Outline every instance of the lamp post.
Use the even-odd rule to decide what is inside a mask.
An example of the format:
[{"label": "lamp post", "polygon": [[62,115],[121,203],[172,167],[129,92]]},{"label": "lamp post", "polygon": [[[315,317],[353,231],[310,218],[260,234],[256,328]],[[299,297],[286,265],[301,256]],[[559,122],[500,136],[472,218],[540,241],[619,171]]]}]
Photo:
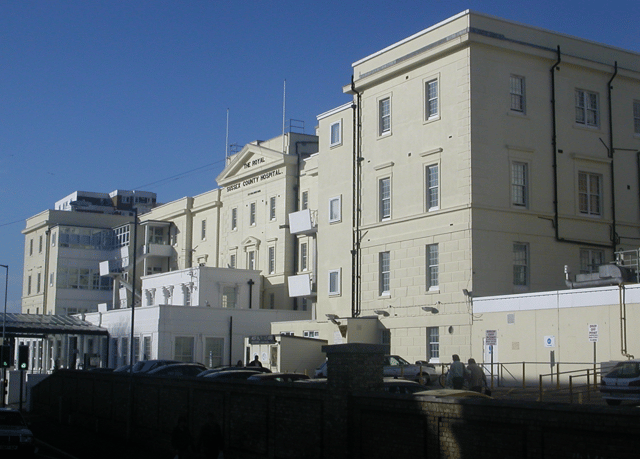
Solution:
[{"label": "lamp post", "polygon": [[[2,326],[2,340],[1,344],[4,345],[5,343],[6,323],[7,303],[8,281],[9,265],[0,265],[2,267],[6,269],[5,284],[4,307],[3,319]],[[5,388],[6,372],[6,368],[2,367],[2,383],[0,386],[0,396],[2,400],[1,406],[4,408],[5,406]]]}]

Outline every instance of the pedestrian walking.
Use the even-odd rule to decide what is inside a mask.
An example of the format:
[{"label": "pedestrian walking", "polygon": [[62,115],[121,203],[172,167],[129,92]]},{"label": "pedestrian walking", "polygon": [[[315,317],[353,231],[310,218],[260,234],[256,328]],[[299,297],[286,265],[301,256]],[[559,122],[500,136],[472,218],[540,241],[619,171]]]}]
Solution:
[{"label": "pedestrian walking", "polygon": [[452,362],[450,366],[449,371],[447,375],[447,386],[452,387],[455,389],[462,389],[464,384],[466,370],[464,365],[457,354],[452,354]]},{"label": "pedestrian walking", "polygon": [[481,367],[477,365],[475,359],[469,358],[467,368],[470,390],[481,393],[483,387],[486,387],[486,376],[484,372]]}]

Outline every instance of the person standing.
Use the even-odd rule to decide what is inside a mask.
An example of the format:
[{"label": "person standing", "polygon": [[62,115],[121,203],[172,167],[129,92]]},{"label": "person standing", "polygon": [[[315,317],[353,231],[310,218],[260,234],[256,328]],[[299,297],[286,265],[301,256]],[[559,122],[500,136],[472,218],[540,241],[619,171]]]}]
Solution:
[{"label": "person standing", "polygon": [[256,354],[253,361],[251,361],[247,366],[263,367],[259,359],[259,356]]},{"label": "person standing", "polygon": [[477,392],[482,392],[482,388],[486,386],[486,376],[484,372],[481,367],[477,365],[475,359],[471,358],[468,361],[468,365],[467,367],[470,390]]},{"label": "person standing", "polygon": [[460,360],[459,356],[457,354],[453,354],[452,357],[453,362],[451,363],[447,377],[447,385],[453,387],[453,389],[462,389],[463,387],[465,376],[465,372],[466,372],[464,364]]}]

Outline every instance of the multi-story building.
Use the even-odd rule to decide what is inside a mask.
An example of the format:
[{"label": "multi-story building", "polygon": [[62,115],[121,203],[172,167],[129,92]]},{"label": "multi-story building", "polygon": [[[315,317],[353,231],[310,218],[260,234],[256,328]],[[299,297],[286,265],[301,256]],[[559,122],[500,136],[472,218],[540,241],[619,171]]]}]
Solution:
[{"label": "multi-story building", "polygon": [[[351,317],[380,317],[381,331],[370,333],[371,339],[389,340],[393,351],[412,359],[448,360],[451,353],[471,354],[472,298],[563,289],[565,264],[587,273],[612,260],[614,251],[636,244],[639,232],[637,153],[640,149],[640,61],[636,53],[476,13],[466,11],[353,63],[353,82],[343,88],[354,102],[319,116],[318,188],[318,261],[317,292],[318,320],[327,316],[330,322],[317,325],[329,333],[332,319],[350,328]],[[274,330],[292,330],[291,324],[275,324]]]},{"label": "multi-story building", "polygon": [[142,213],[155,205],[156,193],[118,190],[111,193],[75,192],[55,204],[55,210],[47,210],[28,219],[23,233],[25,237],[25,255],[22,306],[23,312],[37,314],[70,314],[97,311],[97,304],[112,300],[112,285],[110,279],[100,277],[99,262],[107,258],[117,245],[122,246],[122,232],[128,235],[130,222],[133,222],[134,208]]},{"label": "multi-story building", "polygon": [[[448,361],[450,353],[473,354],[474,298],[561,290],[565,287],[564,265],[586,274],[613,260],[614,252],[634,246],[639,234],[640,62],[636,53],[468,11],[464,12],[353,63],[352,83],[342,88],[353,100],[318,116],[317,136],[289,133],[268,141],[255,141],[230,158],[218,179],[219,189],[159,206],[140,217],[141,255],[137,277],[200,266],[261,271],[260,309],[309,310],[312,320],[272,323],[272,331],[326,339],[330,343],[349,341],[389,343],[393,352],[412,360]],[[131,304],[127,288],[117,288],[116,307]],[[37,243],[38,232],[25,230],[28,245]],[[130,250],[116,254],[120,259],[132,256]]]}]

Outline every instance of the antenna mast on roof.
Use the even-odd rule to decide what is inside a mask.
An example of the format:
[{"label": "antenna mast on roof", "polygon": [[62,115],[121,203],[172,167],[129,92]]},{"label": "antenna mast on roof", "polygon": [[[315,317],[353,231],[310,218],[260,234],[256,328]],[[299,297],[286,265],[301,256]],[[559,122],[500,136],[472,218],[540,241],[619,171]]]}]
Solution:
[{"label": "antenna mast on roof", "polygon": [[227,164],[228,160],[228,147],[229,143],[228,139],[229,135],[229,108],[227,108],[227,112],[226,129],[225,148],[225,165]]},{"label": "antenna mast on roof", "polygon": [[284,154],[285,150],[285,136],[284,138],[285,132],[285,121],[286,101],[286,79],[284,80],[283,93],[283,110],[282,131],[282,140],[283,144],[282,148]]}]

